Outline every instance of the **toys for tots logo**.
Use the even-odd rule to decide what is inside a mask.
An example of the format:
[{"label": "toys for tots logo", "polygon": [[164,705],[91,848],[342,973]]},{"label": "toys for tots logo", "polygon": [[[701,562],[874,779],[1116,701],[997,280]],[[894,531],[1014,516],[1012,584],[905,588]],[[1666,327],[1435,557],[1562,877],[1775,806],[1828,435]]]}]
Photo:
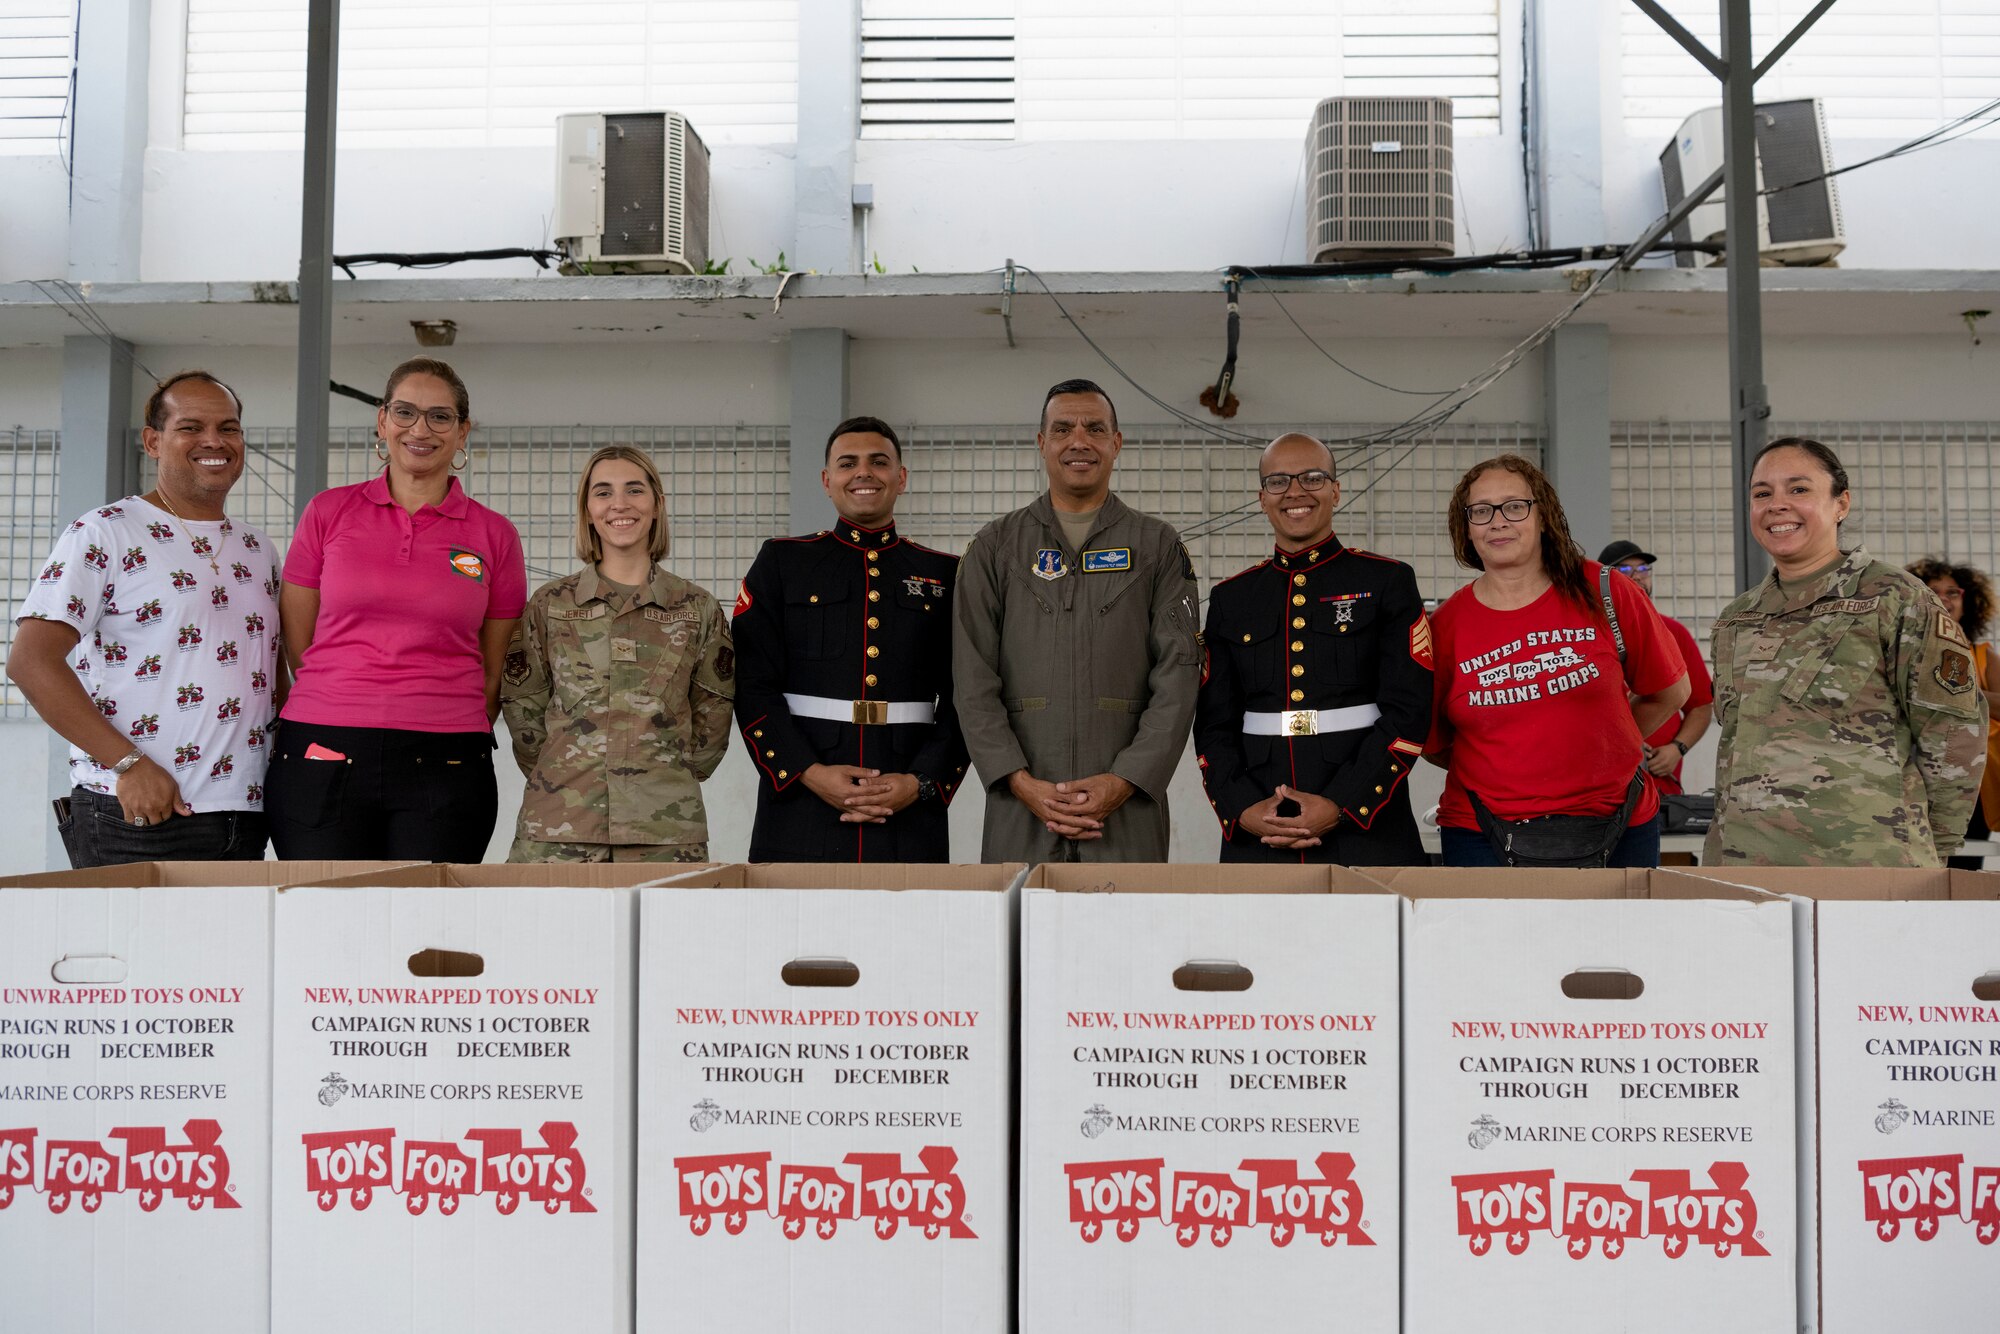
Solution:
[{"label": "toys for tots logo", "polygon": [[434,1200],[441,1215],[455,1215],[464,1197],[492,1195],[498,1214],[512,1215],[524,1201],[541,1204],[546,1213],[595,1213],[573,1123],[550,1121],[540,1127],[541,1145],[525,1144],[520,1129],[471,1129],[457,1141],[398,1140],[394,1128],[306,1133],[302,1138],[305,1147],[306,1183],[321,1211],[335,1210],[344,1192],[355,1211],[367,1209],[378,1190],[402,1194],[409,1214],[423,1214]]},{"label": "toys for tots logo", "polygon": [[1120,1241],[1133,1241],[1148,1220],[1169,1226],[1181,1247],[1194,1247],[1205,1229],[1213,1246],[1226,1246],[1238,1228],[1266,1226],[1271,1244],[1284,1247],[1300,1232],[1317,1235],[1323,1245],[1371,1246],[1377,1243],[1365,1231],[1362,1190],[1354,1182],[1355,1159],[1345,1152],[1322,1152],[1313,1161],[1314,1176],[1305,1174],[1295,1159],[1246,1159],[1233,1171],[1175,1171],[1169,1176],[1163,1158],[1065,1163],[1069,1216],[1085,1242],[1096,1242],[1108,1227]]},{"label": "toys for tots logo", "polygon": [[1636,1197],[1621,1183],[1564,1183],[1559,1190],[1552,1169],[1453,1176],[1458,1226],[1474,1255],[1486,1255],[1499,1240],[1510,1255],[1522,1255],[1537,1232],[1563,1238],[1571,1258],[1584,1259],[1598,1242],[1606,1259],[1619,1257],[1631,1241],[1660,1236],[1664,1255],[1677,1259],[1695,1245],[1712,1247],[1716,1255],[1769,1256],[1757,1228],[1757,1204],[1746,1186],[1748,1171],[1741,1162],[1716,1162],[1706,1170],[1713,1187],[1696,1187],[1688,1170],[1640,1170],[1630,1176],[1641,1189]]},{"label": "toys for tots logo", "polygon": [[[191,1119],[183,1125],[184,1142],[171,1142],[164,1127],[114,1128],[104,1140],[47,1140],[37,1154],[38,1128],[0,1129],[0,1210],[12,1204],[18,1190],[41,1191],[51,1213],[64,1213],[74,1202],[86,1213],[97,1213],[107,1195],[136,1194],[140,1210],[152,1212],[169,1198],[183,1200],[192,1211],[211,1204],[217,1209],[241,1208],[231,1193],[229,1158],[219,1142],[223,1130],[217,1120]],[[122,1141],[121,1148],[107,1141]]]},{"label": "toys for tots logo", "polygon": [[1856,1163],[1863,1180],[1864,1201],[1863,1218],[1874,1224],[1878,1238],[1885,1243],[1895,1241],[1905,1223],[1911,1223],[1919,1241],[1934,1240],[1944,1222],[1960,1223],[1973,1228],[1975,1237],[1983,1246],[2000,1242],[2000,1166],[1967,1166],[1962,1154],[1942,1154],[1891,1159],[1865,1160]]},{"label": "toys for tots logo", "polygon": [[905,1226],[921,1230],[925,1238],[975,1239],[976,1235],[965,1221],[966,1192],[956,1170],[957,1152],[948,1146],[927,1146],[917,1153],[919,1168],[905,1171],[902,1153],[857,1153],[846,1155],[840,1165],[772,1164],[768,1151],[675,1158],[681,1212],[695,1236],[708,1235],[718,1217],[728,1235],[742,1234],[753,1215],[765,1215],[777,1222],[787,1239],[799,1240],[810,1226],[821,1239],[833,1238],[841,1222],[868,1220],[877,1239],[888,1240]]}]

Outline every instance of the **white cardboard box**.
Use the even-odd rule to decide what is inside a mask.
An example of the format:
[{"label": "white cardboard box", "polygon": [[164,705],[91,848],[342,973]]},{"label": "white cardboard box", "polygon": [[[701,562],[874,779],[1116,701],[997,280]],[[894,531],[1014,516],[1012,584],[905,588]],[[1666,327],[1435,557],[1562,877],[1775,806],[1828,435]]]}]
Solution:
[{"label": "white cardboard box", "polygon": [[330,863],[137,864],[0,881],[0,1330],[56,1334],[137,1330],[245,1334],[268,1326],[270,937],[271,883],[338,869]]},{"label": "white cardboard box", "polygon": [[1408,899],[1404,926],[1405,1224],[1404,1327],[1411,1334],[1482,1329],[1615,1329],[1624,1334],[1782,1334],[1796,1322],[1796,1194],[1792,913],[1784,899],[1716,884],[1648,887],[1648,872],[1502,871],[1479,873],[1422,869],[1381,874]]},{"label": "white cardboard box", "polygon": [[356,887],[287,889],[275,913],[272,1327],[297,1332],[630,1330],[635,903],[628,885],[662,868],[622,866],[427,867],[355,880]]},{"label": "white cardboard box", "polygon": [[1249,1327],[1384,1332],[1398,1329],[1398,901],[1371,883],[1332,867],[1040,866],[1024,892],[1020,1307],[1023,1334],[1161,1334]]},{"label": "white cardboard box", "polygon": [[1013,902],[1020,866],[758,866],[717,867],[642,892],[638,1326],[642,1329],[840,1334],[1002,1334],[1010,1328]]},{"label": "white cardboard box", "polygon": [[1803,1268],[1806,1326],[1832,1334],[1888,1329],[1941,1330],[1989,1327],[2000,1292],[2000,875],[1944,870],[1725,868],[1700,874],[1794,895],[1808,966],[1802,971],[1801,1010],[1812,1018],[1810,1099],[1802,1103],[1804,1214],[1818,1248]]}]

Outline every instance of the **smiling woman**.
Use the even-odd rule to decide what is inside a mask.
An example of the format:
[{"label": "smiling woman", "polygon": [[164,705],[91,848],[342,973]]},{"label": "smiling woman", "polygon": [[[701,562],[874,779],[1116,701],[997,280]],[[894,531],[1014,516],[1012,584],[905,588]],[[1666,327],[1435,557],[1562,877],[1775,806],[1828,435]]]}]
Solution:
[{"label": "smiling woman", "polygon": [[1755,460],[1748,497],[1752,536],[1772,557],[1774,573],[1727,606],[1713,626],[1718,721],[1717,810],[1703,857],[1704,864],[1937,866],[1963,839],[1977,794],[1986,745],[1987,711],[1970,646],[1961,627],[1916,576],[1871,558],[1865,549],[1840,550],[1840,526],[1853,504],[1847,473],[1835,453],[1819,441],[1793,437],[1770,442]]},{"label": "smiling woman", "polygon": [[505,517],[467,497],[455,476],[470,433],[469,394],[455,371],[443,361],[417,357],[391,372],[376,422],[384,471],[371,482],[324,491],[306,507],[285,566],[281,605],[285,651],[296,677],[272,753],[269,798],[273,842],[282,858],[392,858],[468,862],[481,861],[498,811],[491,755],[502,659],[525,600],[525,568],[518,534]]}]

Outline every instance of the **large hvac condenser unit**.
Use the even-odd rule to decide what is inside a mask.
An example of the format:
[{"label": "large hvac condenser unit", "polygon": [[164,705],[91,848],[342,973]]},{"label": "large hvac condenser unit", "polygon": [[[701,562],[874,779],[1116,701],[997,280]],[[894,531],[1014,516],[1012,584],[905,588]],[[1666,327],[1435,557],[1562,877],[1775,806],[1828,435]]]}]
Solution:
[{"label": "large hvac condenser unit", "polygon": [[1315,109],[1308,134],[1308,253],[1313,263],[1368,259],[1431,258],[1454,254],[1453,113],[1450,98],[1335,97],[1321,101]]},{"label": "large hvac condenser unit", "polygon": [[[1825,176],[1833,168],[1823,108],[1818,98],[1756,104],[1753,134],[1757,160],[1759,253],[1764,261],[1785,265],[1825,264],[1844,249],[1844,232],[1836,184]],[[1670,208],[1723,164],[1725,139],[1722,108],[1712,106],[1690,115],[1660,157],[1664,193]],[[1724,191],[1720,188],[1676,227],[1672,236],[1679,242],[1723,242],[1726,233]],[[1723,263],[1723,255],[1707,256],[1683,250],[1675,258],[1680,267]]]},{"label": "large hvac condenser unit", "polygon": [[670,111],[578,114],[558,116],[556,202],[552,231],[565,273],[702,273],[708,263],[709,154],[698,133],[681,114]]}]

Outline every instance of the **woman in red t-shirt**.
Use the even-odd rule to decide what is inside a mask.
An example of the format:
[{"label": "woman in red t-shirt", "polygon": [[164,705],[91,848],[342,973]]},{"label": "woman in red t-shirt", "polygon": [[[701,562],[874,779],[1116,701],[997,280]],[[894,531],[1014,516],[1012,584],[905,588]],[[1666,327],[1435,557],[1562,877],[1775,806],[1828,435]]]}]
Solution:
[{"label": "woman in red t-shirt", "polygon": [[1623,835],[1611,849],[1608,864],[1615,867],[1658,865],[1658,792],[1642,765],[1642,740],[1686,701],[1690,690],[1682,657],[1648,598],[1625,575],[1611,574],[1611,596],[1625,647],[1623,664],[1602,604],[1599,563],[1586,560],[1572,537],[1554,488],[1535,464],[1511,453],[1476,464],[1459,482],[1449,502],[1448,526],[1458,562],[1482,573],[1440,607],[1432,622],[1436,660],[1434,721],[1426,755],[1449,771],[1439,815],[1444,862],[1456,866],[1500,866],[1504,860],[1482,831],[1469,792],[1502,822],[1530,821],[1552,815],[1615,817],[1640,785]]}]

